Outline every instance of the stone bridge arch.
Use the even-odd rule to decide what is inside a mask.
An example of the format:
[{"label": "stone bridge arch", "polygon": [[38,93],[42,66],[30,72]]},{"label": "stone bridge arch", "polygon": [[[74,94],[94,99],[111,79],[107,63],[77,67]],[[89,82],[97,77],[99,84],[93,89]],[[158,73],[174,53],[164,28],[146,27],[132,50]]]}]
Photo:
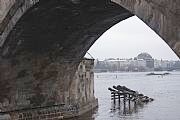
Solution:
[{"label": "stone bridge arch", "polygon": [[[179,43],[180,36],[179,38],[180,31],[179,28],[180,26],[178,21],[180,20],[180,10],[179,6],[180,2],[177,0],[173,1],[167,0],[162,0],[158,1],[152,0],[129,0],[131,1],[123,0],[110,0],[113,2],[117,4],[122,6],[127,9],[132,13],[136,15],[150,27],[160,36],[164,39],[164,40],[179,57]],[[18,20],[23,16],[26,11],[37,3],[37,4],[43,1],[47,3],[46,0],[17,0],[7,0],[5,1],[1,0],[0,3],[0,46],[2,47],[6,39]],[[79,0],[78,0],[68,0],[75,4],[78,4],[83,2]],[[88,3],[88,0],[83,0],[87,3]]]},{"label": "stone bridge arch", "polygon": [[180,21],[180,9],[179,4],[180,6],[180,1],[176,0],[173,1],[167,0],[126,0],[111,0],[114,2],[124,7],[140,18],[143,21],[154,31],[165,41],[176,54],[179,58],[180,56],[180,23],[177,21]]},{"label": "stone bridge arch", "polygon": [[[170,1],[172,0],[162,0],[158,1],[152,0],[131,0],[128,2],[125,0],[115,0],[112,2],[109,0],[42,0],[6,0],[8,1],[0,0],[0,6],[7,5],[7,7],[1,7],[0,20],[0,69],[0,103],[2,103],[1,108],[2,111],[10,111],[20,109],[64,103],[70,104],[71,101],[76,101],[74,93],[69,93],[70,89],[72,89],[72,81],[77,67],[86,52],[97,39],[101,35],[108,29],[115,24],[132,16],[135,14],[140,18],[165,40],[166,43],[175,51],[178,56],[180,56],[180,41],[179,10],[179,6],[180,4],[178,0]],[[168,6],[165,8],[161,7],[163,6]],[[129,11],[125,9],[126,7]]]}]

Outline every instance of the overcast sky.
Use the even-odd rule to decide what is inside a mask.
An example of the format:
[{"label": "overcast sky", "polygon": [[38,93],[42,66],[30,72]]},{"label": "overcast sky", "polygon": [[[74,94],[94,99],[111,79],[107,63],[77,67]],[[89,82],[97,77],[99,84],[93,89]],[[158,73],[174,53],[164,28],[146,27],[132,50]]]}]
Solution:
[{"label": "overcast sky", "polygon": [[106,58],[131,58],[136,57],[139,53],[146,52],[153,56],[152,57],[156,59],[173,60],[179,60],[179,59],[167,44],[153,31],[144,23],[138,18],[134,16],[119,23],[114,26],[104,33],[95,43],[90,49],[88,52],[96,59],[97,58],[101,60],[105,59]]}]

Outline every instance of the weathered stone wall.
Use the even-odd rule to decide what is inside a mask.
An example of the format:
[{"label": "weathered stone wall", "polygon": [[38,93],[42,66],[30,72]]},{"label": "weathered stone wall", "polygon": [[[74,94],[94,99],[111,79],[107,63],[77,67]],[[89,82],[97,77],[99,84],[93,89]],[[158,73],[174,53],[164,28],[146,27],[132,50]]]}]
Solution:
[{"label": "weathered stone wall", "polygon": [[16,1],[17,0],[0,0],[0,24],[5,17],[10,9]]},{"label": "weathered stone wall", "polygon": [[38,0],[0,0],[0,46],[1,48],[4,43],[4,42],[11,31],[17,22],[26,11],[31,7],[38,2],[40,1]]},{"label": "weathered stone wall", "polygon": [[[36,118],[40,119],[51,118],[68,117],[77,116],[97,106],[97,102],[94,96],[94,76],[93,72],[94,60],[88,59],[83,59],[81,63],[80,63],[78,67],[73,63],[62,63],[58,59],[56,62],[52,62],[48,57],[45,59],[38,57],[37,58],[29,61],[27,58],[22,58],[25,64],[17,67],[19,60],[15,58],[12,62],[8,63],[9,61],[0,65],[4,68],[11,66],[11,69],[5,70],[6,75],[1,76],[4,80],[4,82],[1,82],[1,87],[0,102],[0,106],[1,112],[7,112],[12,116],[12,120],[17,119],[22,120],[28,118],[34,119]],[[68,72],[68,74],[65,73]],[[16,81],[13,80],[16,79]]]},{"label": "weathered stone wall", "polygon": [[0,79],[1,80],[0,84],[1,88],[0,101],[0,107],[1,111],[9,111],[19,109],[37,107],[52,105],[57,104],[68,104],[69,102],[70,92],[69,93],[70,87],[72,83],[75,72],[77,68],[77,63],[61,61],[61,59],[55,58],[56,57],[51,58],[48,56],[39,55],[39,56],[28,55],[28,57],[24,55],[25,56],[18,56],[13,58],[15,59],[5,59],[1,60],[0,66],[1,70]]},{"label": "weathered stone wall", "polygon": [[[175,52],[179,57],[180,55],[180,23],[179,25],[180,17],[180,1],[178,0],[126,0],[111,0],[114,2],[124,7],[136,15],[141,19],[149,26],[158,34],[162,37],[165,41]],[[0,46],[2,47],[3,44],[12,29],[16,23],[27,10],[36,3],[40,1],[38,0],[0,0]],[[81,1],[71,0],[74,4],[79,4],[80,2]]]},{"label": "weathered stone wall", "polygon": [[[93,66],[85,67],[90,72],[85,72],[74,78],[75,73],[77,69],[81,59],[90,47],[97,39],[105,31],[113,25],[120,21],[132,16],[132,14],[123,8],[113,3],[102,0],[100,1],[91,1],[79,3],[77,4],[71,1],[58,0],[48,1],[50,0],[44,1],[43,0],[31,8],[22,16],[13,28],[7,38],[0,50],[0,108],[2,112],[9,112],[12,114],[16,114],[12,111],[21,111],[26,113],[22,116],[32,116],[28,113],[36,114],[40,111],[35,108],[42,108],[49,106],[54,110],[53,106],[65,104],[67,105],[80,103],[79,114],[92,108],[97,105],[97,102],[93,96],[93,82],[87,77],[92,77],[93,75],[90,69]],[[77,81],[79,77],[82,81],[81,82]],[[34,111],[27,111],[32,108]],[[46,112],[42,115],[47,115]]]},{"label": "weathered stone wall", "polygon": [[[136,15],[141,19],[149,26],[158,34],[162,37],[165,41],[175,52],[179,57],[180,55],[180,22],[179,24],[180,18],[180,1],[178,0],[149,0],[111,0],[114,2],[124,7]],[[36,3],[40,1],[38,0],[0,0],[0,44],[1,48],[8,35],[16,23],[27,10]],[[75,4],[79,4],[81,2],[75,1],[71,1]]]},{"label": "weathered stone wall", "polygon": [[178,0],[111,0],[118,4],[126,8],[134,14],[136,15],[142,20],[150,27],[159,35],[163,38],[165,42],[169,45],[174,52],[180,57],[180,14],[180,1]]},{"label": "weathered stone wall", "polygon": [[[7,98],[2,104],[1,110],[5,110],[2,107],[9,107],[14,105],[11,102],[15,100],[16,102],[14,108],[16,105],[17,110],[12,109],[8,112],[10,115],[12,120],[36,119],[43,120],[68,118],[70,117],[77,116],[92,109],[97,106],[97,101],[94,96],[94,76],[93,72],[94,60],[90,59],[83,59],[81,63],[79,64],[78,69],[75,74],[71,75],[72,73],[68,71],[70,76],[74,76],[69,78],[65,81],[60,80],[59,82],[64,82],[62,83],[58,83],[57,80],[62,78],[57,76],[60,74],[66,74],[59,71],[58,69],[67,69],[65,66],[57,62],[52,65],[48,65],[48,63],[44,64],[48,69],[42,67],[41,71],[37,72],[38,68],[35,68],[36,73],[34,74],[36,77],[41,76],[41,79],[38,78],[34,79],[28,79],[27,73],[24,71],[19,74],[19,77],[25,77],[24,82],[29,85],[23,85],[28,88],[23,89],[22,86],[18,86],[17,91],[14,91],[15,95],[15,99],[11,100]],[[69,66],[72,72],[73,71],[72,66]],[[41,66],[41,65],[37,63],[36,66]],[[44,79],[42,84],[42,75]],[[70,79],[70,81],[68,84],[68,79]],[[32,104],[36,104],[35,106]]]},{"label": "weathered stone wall", "polygon": [[[80,63],[78,67],[78,72],[77,70],[75,77],[76,75],[75,81],[72,82],[75,83],[76,83],[73,88],[72,86],[70,89],[70,94],[74,93],[75,99],[78,99],[75,101],[77,101],[82,105],[87,104],[87,103],[92,101],[95,100],[94,93],[94,72],[93,74],[94,60],[92,59],[83,59],[81,63]],[[72,101],[73,103],[73,100]]]},{"label": "weathered stone wall", "polygon": [[[39,107],[75,103],[77,99],[82,104],[88,102],[89,98],[93,98],[92,83],[85,77],[93,75],[90,73],[92,72],[80,74],[75,80],[74,76],[81,58],[85,55],[86,51],[90,48],[97,39],[100,36],[108,29],[115,24],[134,15],[129,12],[130,11],[135,14],[144,21],[155,31],[164,38],[164,39],[177,54],[180,55],[179,51],[180,47],[179,38],[179,1],[162,0],[158,1],[152,0],[116,0],[116,4],[109,1],[111,0],[81,0],[40,0],[42,1],[34,0],[13,0],[8,2],[5,0],[0,0],[1,11],[0,34],[0,109],[3,111],[9,111]],[[87,81],[81,82],[76,81],[79,78]],[[122,6],[130,10],[129,11],[121,7]],[[80,89],[75,89],[80,85]]]}]

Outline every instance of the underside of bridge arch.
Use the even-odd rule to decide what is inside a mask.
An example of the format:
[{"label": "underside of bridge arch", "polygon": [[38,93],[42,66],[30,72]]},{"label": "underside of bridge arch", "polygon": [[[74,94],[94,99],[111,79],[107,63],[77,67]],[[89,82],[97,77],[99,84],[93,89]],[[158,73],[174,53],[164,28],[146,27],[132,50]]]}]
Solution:
[{"label": "underside of bridge arch", "polygon": [[72,87],[71,83],[74,78],[74,74],[79,63],[87,51],[96,40],[100,36],[108,29],[115,24],[129,17],[133,16],[129,11],[107,0],[85,0],[81,1],[77,0],[42,0],[30,9],[24,14],[10,33],[1,50],[0,65],[0,102],[1,104],[0,109],[3,111],[9,111],[17,109],[28,108],[40,106],[52,105],[62,103],[68,103],[75,101],[75,97],[69,92]]}]

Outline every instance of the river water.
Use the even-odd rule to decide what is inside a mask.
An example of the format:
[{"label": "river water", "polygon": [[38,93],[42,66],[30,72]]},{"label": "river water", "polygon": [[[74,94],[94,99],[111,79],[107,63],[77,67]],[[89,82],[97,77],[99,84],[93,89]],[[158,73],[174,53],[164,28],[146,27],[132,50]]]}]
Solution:
[{"label": "river water", "polygon": [[[171,74],[170,75],[162,76],[155,76],[157,75],[148,76],[147,77],[146,72],[140,72],[134,73],[129,72],[125,73],[95,73],[94,77],[95,79],[95,95],[99,100],[99,107],[90,113],[87,114],[79,118],[76,118],[76,120],[180,120],[180,72],[170,72]],[[154,101],[147,104],[134,106],[130,106],[130,109],[125,109],[118,106],[120,105],[113,105],[111,100],[110,97],[110,91],[107,91],[108,87],[112,87],[114,85],[121,85],[137,91],[143,94],[155,99]]]},{"label": "river water", "polygon": [[[146,72],[139,72],[135,73],[128,72],[124,73],[95,73],[94,77],[95,87],[95,95],[97,99],[98,97],[99,103],[99,107],[96,109],[82,116],[82,117],[70,119],[73,120],[180,120],[180,72],[170,72],[171,74],[170,75],[162,76],[148,76],[147,77]],[[132,102],[130,108],[129,107],[125,109],[124,109],[123,105],[117,105],[119,104],[114,105],[110,98],[111,96],[110,91],[108,91],[108,87],[112,87],[114,85],[118,85],[125,86],[138,92],[148,96],[155,99],[154,101],[147,104],[139,105],[135,106]]]}]

